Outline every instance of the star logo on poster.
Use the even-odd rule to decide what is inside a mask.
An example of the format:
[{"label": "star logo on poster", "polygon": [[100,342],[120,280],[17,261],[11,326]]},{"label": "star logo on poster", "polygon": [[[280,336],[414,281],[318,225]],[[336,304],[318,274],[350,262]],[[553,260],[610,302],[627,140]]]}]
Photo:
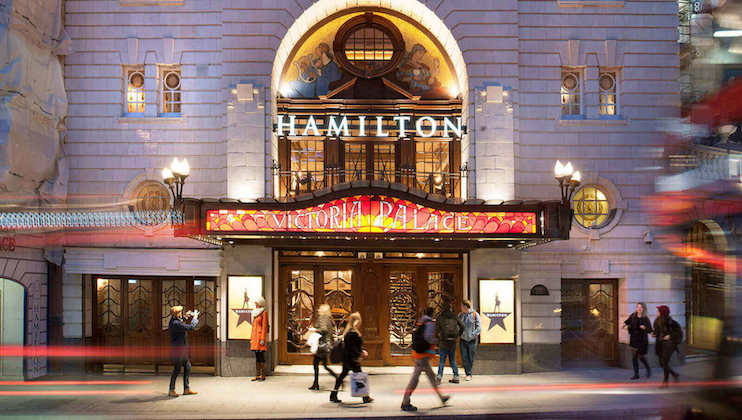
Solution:
[{"label": "star logo on poster", "polygon": [[504,321],[511,313],[507,312],[486,312],[482,313],[490,320],[489,326],[487,330],[489,331],[497,325],[498,325],[505,331],[507,331]]},{"label": "star logo on poster", "polygon": [[251,326],[252,322],[252,310],[250,309],[232,309],[233,312],[238,315],[238,318],[236,326],[238,327],[244,322],[248,322]]}]

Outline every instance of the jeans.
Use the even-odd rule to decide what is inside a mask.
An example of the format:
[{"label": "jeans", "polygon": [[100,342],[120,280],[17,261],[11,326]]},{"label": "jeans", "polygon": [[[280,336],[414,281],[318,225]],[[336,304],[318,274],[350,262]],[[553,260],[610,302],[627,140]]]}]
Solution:
[{"label": "jeans", "polygon": [[454,378],[458,378],[459,374],[458,367],[456,361],[456,348],[455,343],[452,347],[441,346],[439,349],[439,353],[440,359],[438,367],[438,378],[442,378],[447,357],[451,367],[453,371]]},{"label": "jeans", "polygon": [[438,387],[435,375],[430,365],[429,358],[423,357],[419,359],[416,359],[413,373],[405,391],[402,403],[402,406],[410,405],[410,399],[412,394],[418,385],[420,376],[424,371],[435,391],[439,396],[442,396]]},{"label": "jeans", "polygon": [[315,355],[313,357],[314,379],[313,385],[318,385],[319,366],[321,362],[327,372],[331,374],[335,378],[337,378],[337,374],[333,370],[328,367],[327,356],[322,357]]},{"label": "jeans", "polygon": [[474,361],[476,351],[477,343],[476,339],[469,341],[463,340],[460,340],[461,353],[462,361],[465,372],[467,376],[472,376],[472,368]]},{"label": "jeans", "polygon": [[191,361],[187,358],[173,360],[174,364],[173,371],[171,375],[169,390],[174,391],[177,377],[180,373],[181,367],[182,365],[184,371],[183,375],[184,389],[185,390],[189,389],[189,379],[191,368]]}]

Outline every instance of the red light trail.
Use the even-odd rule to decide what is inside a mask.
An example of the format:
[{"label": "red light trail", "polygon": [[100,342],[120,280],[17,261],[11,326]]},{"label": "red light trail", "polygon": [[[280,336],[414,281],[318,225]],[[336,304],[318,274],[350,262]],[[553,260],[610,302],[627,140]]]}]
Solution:
[{"label": "red light trail", "polygon": [[[540,385],[487,386],[439,388],[441,392],[446,393],[494,392],[549,391],[565,391],[607,389],[638,388],[657,388],[661,382],[654,382],[634,383],[620,382],[618,383],[581,383],[577,384],[573,383]],[[742,386],[742,381],[720,381],[692,381],[674,382],[668,389],[679,387],[729,387]],[[414,393],[435,393],[434,389],[430,388],[418,388]],[[397,393],[405,393],[404,389],[394,391]]]}]

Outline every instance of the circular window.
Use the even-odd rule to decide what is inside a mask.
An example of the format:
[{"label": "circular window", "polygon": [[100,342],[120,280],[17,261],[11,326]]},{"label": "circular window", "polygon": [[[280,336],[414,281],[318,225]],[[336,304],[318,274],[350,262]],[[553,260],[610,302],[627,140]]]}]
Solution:
[{"label": "circular window", "polygon": [[578,83],[578,79],[576,74],[572,73],[567,73],[563,78],[562,82],[563,88],[569,91],[573,90],[577,87]]},{"label": "circular window", "polygon": [[371,13],[367,13],[349,20],[339,28],[333,46],[336,59],[345,70],[359,77],[372,78],[381,76],[394,70],[402,58],[404,51],[404,43],[401,33],[389,20]]},{"label": "circular window", "polygon": [[613,219],[615,212],[612,208],[609,198],[604,191],[595,186],[585,186],[576,192],[573,197],[573,201],[574,217],[578,224],[586,228],[597,229],[604,227]]},{"label": "circular window", "polygon": [[165,78],[165,82],[166,86],[170,89],[177,89],[179,86],[180,82],[180,78],[178,74],[174,72],[171,72],[167,74]]},{"label": "circular window", "polygon": [[134,200],[134,212],[168,211],[170,207],[170,193],[166,187],[160,183],[156,182],[143,182],[136,190],[133,196]]},{"label": "circular window", "polygon": [[132,87],[137,88],[142,88],[144,84],[144,77],[142,73],[137,71],[138,72],[134,72],[130,73],[129,78],[129,82]]},{"label": "circular window", "polygon": [[611,91],[614,89],[615,83],[614,79],[611,75],[607,73],[602,73],[599,82],[599,84],[602,90]]}]

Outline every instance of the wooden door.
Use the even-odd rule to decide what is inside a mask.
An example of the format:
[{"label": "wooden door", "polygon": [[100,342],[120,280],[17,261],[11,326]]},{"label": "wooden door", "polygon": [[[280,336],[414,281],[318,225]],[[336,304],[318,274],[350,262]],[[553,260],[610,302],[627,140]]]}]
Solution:
[{"label": "wooden door", "polygon": [[[94,291],[93,295],[94,299],[93,310],[93,344],[100,347],[115,348],[121,348],[124,343],[123,337],[124,325],[123,302],[124,295],[122,287],[123,282],[121,278],[103,277],[97,277],[93,283]],[[124,359],[117,354],[99,361],[103,363],[124,363]]]},{"label": "wooden door", "polygon": [[355,310],[359,311],[363,320],[362,331],[364,346],[368,352],[368,357],[363,363],[370,366],[378,366],[383,364],[385,343],[388,339],[388,328],[386,322],[386,312],[382,309],[387,307],[383,285],[386,275],[384,266],[378,263],[370,261],[364,261],[359,264],[357,269],[359,281],[355,283],[354,292],[354,299],[356,303]]},{"label": "wooden door", "polygon": [[195,330],[189,332],[189,342],[191,349],[191,360],[193,365],[215,366],[215,360],[216,314],[216,281],[213,279],[196,278],[189,281],[189,285],[192,292],[188,294],[189,300],[188,307],[199,311],[199,322]]},{"label": "wooden door", "polygon": [[618,332],[617,309],[617,285],[615,280],[568,280],[562,279],[562,360],[566,367],[573,364],[577,367],[591,367],[607,365],[613,365],[617,358],[617,336]]},{"label": "wooden door", "polygon": [[[126,304],[124,312],[126,323],[125,327],[124,344],[130,349],[150,349],[153,343],[157,343],[159,330],[155,324],[155,309],[160,307],[153,304],[158,297],[154,290],[153,280],[147,279],[127,278],[124,283],[126,293],[125,300]],[[140,351],[136,350],[127,354],[126,364],[155,364],[157,356],[148,351]]]}]

